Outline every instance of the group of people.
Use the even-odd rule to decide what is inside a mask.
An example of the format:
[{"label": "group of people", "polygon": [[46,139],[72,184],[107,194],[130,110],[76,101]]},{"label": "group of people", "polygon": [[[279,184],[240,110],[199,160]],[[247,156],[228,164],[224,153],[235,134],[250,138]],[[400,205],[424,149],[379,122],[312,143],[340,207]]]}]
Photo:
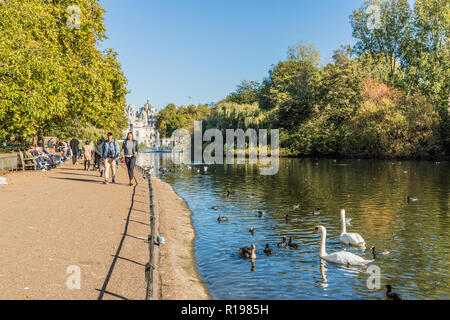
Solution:
[{"label": "group of people", "polygon": [[86,140],[80,149],[80,141],[75,137],[73,137],[69,144],[72,155],[73,164],[76,165],[82,153],[82,157],[84,161],[84,170],[90,171],[90,168],[92,159],[94,158],[94,168],[98,168],[100,172],[100,177],[104,177],[103,184],[109,184],[108,178],[111,178],[111,183],[115,183],[120,154],[123,153],[123,161],[127,165],[129,180],[129,185],[132,186],[134,178],[134,171],[138,150],[138,143],[134,139],[133,135],[130,131],[124,141],[121,150],[112,133],[108,133],[107,140],[103,139],[99,139],[96,146],[91,142],[87,141]]},{"label": "group of people", "polygon": [[36,165],[36,169],[42,171],[48,171],[63,163],[65,160],[63,157],[52,153],[43,147],[37,147],[31,146],[24,152],[24,161],[35,161]]}]

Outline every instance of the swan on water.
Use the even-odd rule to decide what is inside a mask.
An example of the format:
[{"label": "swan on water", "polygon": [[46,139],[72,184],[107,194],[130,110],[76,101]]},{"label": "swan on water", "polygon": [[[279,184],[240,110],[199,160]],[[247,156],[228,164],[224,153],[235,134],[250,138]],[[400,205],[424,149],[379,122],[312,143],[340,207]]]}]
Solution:
[{"label": "swan on water", "polygon": [[345,265],[365,265],[374,261],[375,260],[367,260],[359,256],[349,252],[343,251],[336,252],[331,254],[327,254],[325,249],[326,243],[326,228],[323,226],[317,226],[313,232],[321,232],[320,257],[324,260],[333,263]]},{"label": "swan on water", "polygon": [[341,216],[341,227],[340,242],[341,242],[348,245],[362,246],[366,245],[364,240],[359,234],[355,233],[347,233],[346,230],[346,224],[345,211],[346,210],[342,209],[340,214]]}]

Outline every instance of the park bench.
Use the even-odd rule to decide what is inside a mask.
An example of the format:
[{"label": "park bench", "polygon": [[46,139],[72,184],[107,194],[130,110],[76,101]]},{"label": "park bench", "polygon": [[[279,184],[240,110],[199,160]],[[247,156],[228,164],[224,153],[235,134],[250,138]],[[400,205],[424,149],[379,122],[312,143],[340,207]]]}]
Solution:
[{"label": "park bench", "polygon": [[30,168],[34,170],[36,170],[37,166],[37,164],[34,158],[26,158],[25,160],[24,154],[21,150],[19,153],[19,155],[20,159],[23,171],[24,171],[28,168]]}]

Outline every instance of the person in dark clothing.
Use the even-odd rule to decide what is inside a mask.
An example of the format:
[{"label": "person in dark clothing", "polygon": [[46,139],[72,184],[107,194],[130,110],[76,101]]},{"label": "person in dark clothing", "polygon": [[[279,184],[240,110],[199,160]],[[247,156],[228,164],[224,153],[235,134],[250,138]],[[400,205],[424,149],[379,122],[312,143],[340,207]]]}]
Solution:
[{"label": "person in dark clothing", "polygon": [[123,143],[122,150],[124,154],[126,164],[128,169],[128,173],[130,181],[129,185],[132,186],[133,184],[134,174],[134,170],[136,162],[136,158],[138,153],[138,142],[133,139],[133,133],[129,132],[127,136],[127,138]]},{"label": "person in dark clothing", "polygon": [[73,165],[76,165],[77,163],[78,157],[77,159],[79,148],[79,140],[74,136],[70,142],[70,147],[72,151],[72,155]]},{"label": "person in dark clothing", "polygon": [[102,138],[98,140],[97,145],[95,149],[95,165],[99,169],[100,175],[101,178],[103,176],[104,166],[104,160],[102,157],[102,147],[105,140],[106,139]]},{"label": "person in dark clothing", "polygon": [[44,146],[44,140],[40,135],[37,142],[37,146],[41,148],[45,147]]}]

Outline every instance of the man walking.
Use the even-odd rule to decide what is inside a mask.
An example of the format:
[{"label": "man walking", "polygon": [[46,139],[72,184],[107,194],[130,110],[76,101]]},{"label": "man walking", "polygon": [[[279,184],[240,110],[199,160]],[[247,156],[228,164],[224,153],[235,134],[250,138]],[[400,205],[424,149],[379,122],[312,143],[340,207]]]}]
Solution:
[{"label": "man walking", "polygon": [[104,159],[105,171],[105,177],[104,184],[108,184],[108,180],[109,174],[111,171],[112,183],[115,183],[116,169],[116,161],[119,156],[119,147],[117,143],[113,138],[113,134],[108,132],[108,140],[103,143],[102,152],[102,158]]},{"label": "man walking", "polygon": [[72,155],[73,165],[76,165],[77,163],[77,159],[79,148],[79,140],[74,136],[70,142],[70,147],[72,151]]}]

